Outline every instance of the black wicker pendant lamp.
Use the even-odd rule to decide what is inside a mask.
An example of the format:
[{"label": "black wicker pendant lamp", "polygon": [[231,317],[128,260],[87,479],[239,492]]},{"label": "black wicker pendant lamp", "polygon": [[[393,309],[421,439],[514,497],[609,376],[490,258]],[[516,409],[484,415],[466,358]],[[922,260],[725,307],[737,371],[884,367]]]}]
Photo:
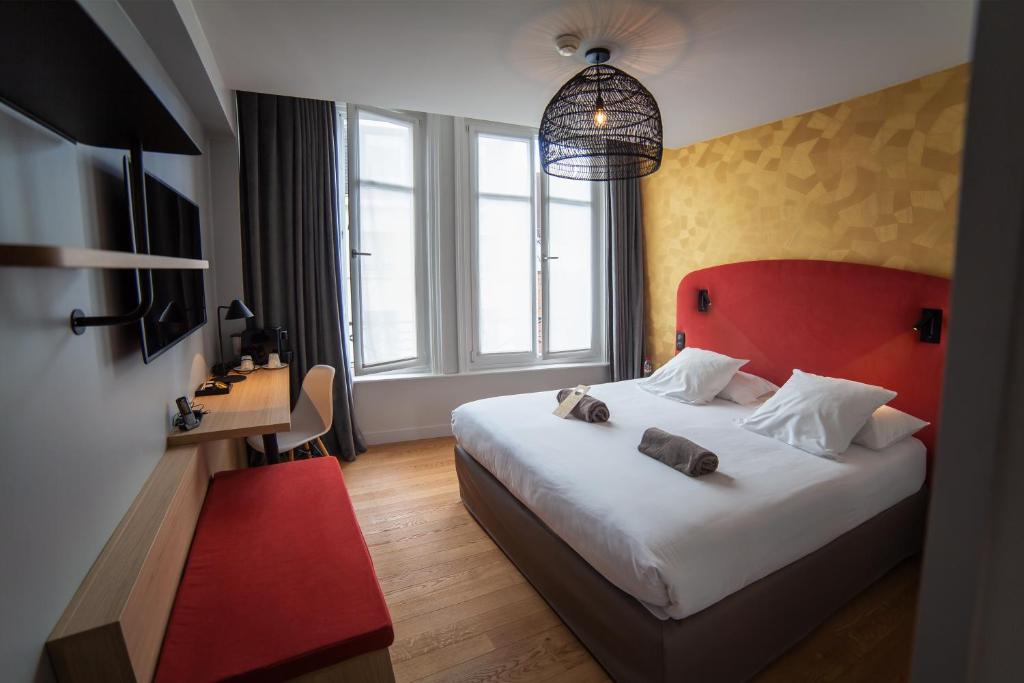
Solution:
[{"label": "black wicker pendant lamp", "polygon": [[660,111],[654,97],[637,79],[606,63],[611,55],[608,49],[599,47],[587,50],[586,57],[590,64],[562,86],[546,107],[540,126],[539,139],[542,168],[548,175],[571,179],[600,181],[641,177],[653,173],[660,167],[663,148],[663,132]]}]

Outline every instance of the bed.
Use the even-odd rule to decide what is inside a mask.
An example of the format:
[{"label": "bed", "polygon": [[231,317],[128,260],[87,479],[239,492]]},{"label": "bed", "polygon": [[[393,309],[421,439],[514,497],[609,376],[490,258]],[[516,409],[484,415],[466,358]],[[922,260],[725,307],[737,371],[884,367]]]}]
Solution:
[{"label": "bed", "polygon": [[[610,674],[618,681],[743,680],[750,677],[898,562],[919,551],[926,504],[927,455],[933,448],[933,428],[879,452],[855,446],[838,462],[818,458],[735,426],[732,421],[754,410],[718,399],[707,406],[690,406],[644,392],[634,381],[595,386],[591,393],[607,402],[613,419],[603,425],[553,418],[554,392],[494,398],[462,406],[453,413],[457,470],[464,504]],[[939,397],[943,344],[922,344],[911,328],[922,308],[946,308],[947,280],[882,268],[818,261],[759,261],[722,266],[691,273],[678,286],[677,327],[689,344],[752,360],[745,369],[781,384],[793,368],[884,385],[901,393],[892,404],[935,423]],[[689,479],[637,453],[636,446],[644,429],[655,426],[690,437],[720,454],[719,472],[699,480]],[[708,312],[697,312],[697,291],[706,289],[713,304]]]}]

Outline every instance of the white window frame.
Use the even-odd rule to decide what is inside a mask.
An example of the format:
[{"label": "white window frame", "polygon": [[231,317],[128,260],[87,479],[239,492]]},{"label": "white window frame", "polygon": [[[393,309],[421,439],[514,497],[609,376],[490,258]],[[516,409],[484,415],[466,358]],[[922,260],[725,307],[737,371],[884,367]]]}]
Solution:
[{"label": "white window frame", "polygon": [[579,201],[558,198],[553,200],[548,191],[549,176],[541,171],[539,175],[541,187],[540,196],[541,233],[542,251],[541,258],[543,289],[543,314],[541,323],[543,344],[541,357],[542,361],[563,363],[596,361],[605,359],[606,326],[605,305],[607,297],[605,232],[606,218],[606,182],[592,182],[590,203],[591,213],[591,270],[592,276],[591,347],[587,349],[558,351],[550,351],[548,346],[551,336],[547,329],[550,291],[548,271],[551,257],[558,258],[557,254],[550,254],[549,243],[550,208],[552,202],[581,206],[587,203]]},{"label": "white window frame", "polygon": [[[459,303],[460,319],[469,323],[460,326],[460,368],[464,372],[573,363],[606,362],[606,310],[605,237],[606,211],[603,200],[606,190],[603,183],[593,183],[591,203],[592,215],[592,345],[589,349],[552,352],[547,348],[550,336],[547,332],[548,293],[548,217],[549,209],[547,176],[540,170],[536,129],[484,121],[456,119],[456,160],[461,169],[458,195],[460,234],[458,254],[459,270]],[[539,262],[543,287],[543,306],[541,319],[534,318],[534,330],[531,336],[531,350],[525,352],[484,354],[479,352],[479,286],[477,262],[478,208],[477,135],[526,139],[530,143],[532,180],[531,185],[531,226],[532,230],[531,251],[535,269]],[[531,278],[533,310],[537,310],[537,293],[536,278]],[[544,342],[539,350],[537,344],[538,326]]]},{"label": "white window frame", "polygon": [[[534,133],[530,128],[482,122],[470,122],[468,126],[469,145],[468,149],[469,245],[469,265],[467,281],[470,285],[470,297],[471,305],[468,317],[463,318],[472,322],[464,331],[468,337],[468,364],[475,369],[495,367],[504,367],[533,364],[537,359],[537,342],[535,314],[537,307],[537,291],[535,278],[531,278],[531,318],[535,321],[529,350],[520,352],[483,354],[479,352],[480,344],[479,306],[480,293],[477,263],[479,227],[479,202],[477,153],[476,136],[480,134],[526,141],[531,151],[530,158],[531,181],[536,178],[536,169],[533,151],[533,139]],[[536,239],[538,223],[536,212],[538,187],[534,181],[530,182],[530,203],[531,259],[535,266],[538,256]]]},{"label": "white window frame", "polygon": [[[348,234],[352,331],[353,370],[356,376],[398,371],[405,372],[430,371],[432,360],[428,280],[429,255],[426,209],[426,186],[425,119],[423,115],[349,104],[347,108],[348,160],[349,230]],[[416,318],[417,357],[364,366],[362,357],[361,260],[373,255],[356,255],[361,252],[360,225],[360,187],[365,184],[389,188],[387,184],[361,180],[359,165],[359,112],[412,125],[413,132],[414,176],[414,216],[416,279]]]}]

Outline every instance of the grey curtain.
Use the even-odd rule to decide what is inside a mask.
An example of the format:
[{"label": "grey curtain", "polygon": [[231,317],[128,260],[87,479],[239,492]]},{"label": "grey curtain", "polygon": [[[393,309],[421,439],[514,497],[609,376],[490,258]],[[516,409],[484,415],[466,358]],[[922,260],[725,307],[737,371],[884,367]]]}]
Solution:
[{"label": "grey curtain", "polygon": [[240,152],[240,184],[244,290],[247,303],[255,315],[256,327],[282,326],[289,331],[293,359],[290,366],[293,406],[306,372],[316,363],[335,366],[333,428],[324,437],[333,454],[350,461],[367,448],[354,419],[350,373],[344,336],[338,226],[339,198],[337,171],[336,118],[334,103],[245,92],[237,93]]},{"label": "grey curtain", "polygon": [[639,179],[607,181],[609,227],[608,256],[610,365],[612,382],[641,377],[644,355],[644,264],[641,196]]}]

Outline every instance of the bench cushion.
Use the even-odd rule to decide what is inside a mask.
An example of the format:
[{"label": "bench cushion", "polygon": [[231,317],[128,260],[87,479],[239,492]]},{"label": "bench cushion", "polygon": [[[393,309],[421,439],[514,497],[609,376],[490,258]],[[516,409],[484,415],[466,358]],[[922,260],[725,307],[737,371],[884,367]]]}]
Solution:
[{"label": "bench cushion", "polygon": [[197,525],[190,553],[169,621],[155,680],[159,682],[230,680],[247,681],[282,681],[393,643],[391,620],[336,459],[325,457],[258,468],[218,473],[212,481]]}]

